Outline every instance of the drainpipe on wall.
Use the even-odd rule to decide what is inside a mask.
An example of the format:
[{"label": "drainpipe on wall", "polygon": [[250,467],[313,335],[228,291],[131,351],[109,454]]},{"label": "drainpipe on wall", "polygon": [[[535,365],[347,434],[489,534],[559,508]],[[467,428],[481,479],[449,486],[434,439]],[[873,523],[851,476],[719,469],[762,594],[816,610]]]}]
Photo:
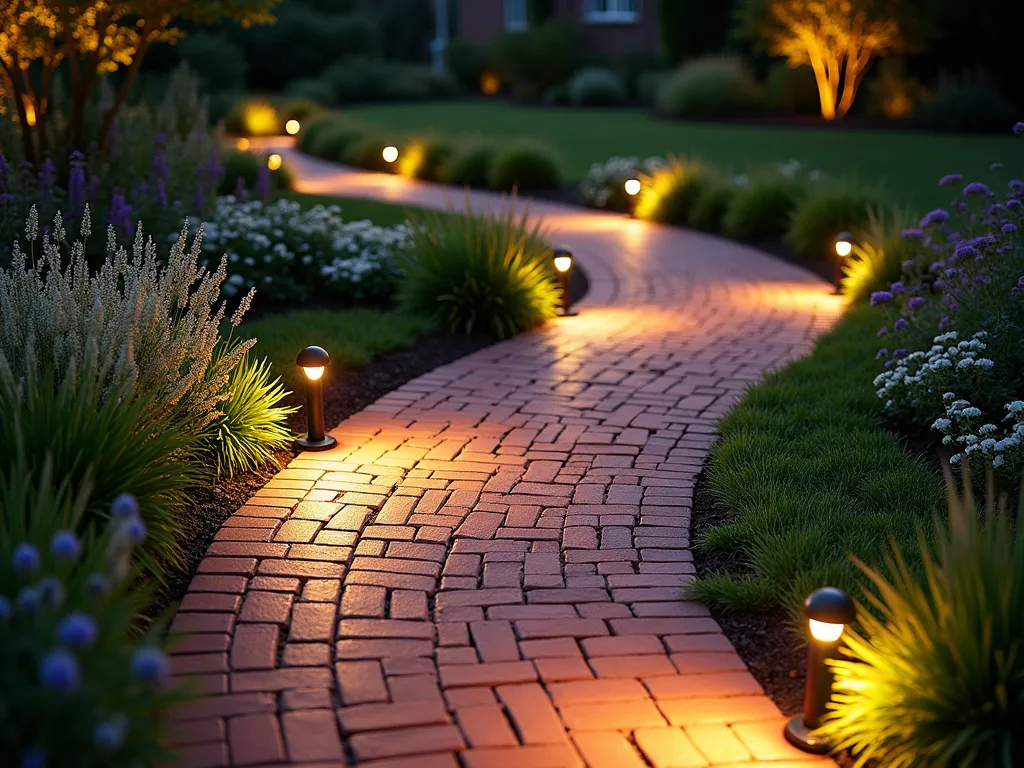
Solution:
[{"label": "drainpipe on wall", "polygon": [[434,0],[436,37],[430,43],[430,48],[432,63],[432,68],[435,73],[442,74],[446,72],[446,53],[448,45],[449,32],[448,9],[448,0]]}]

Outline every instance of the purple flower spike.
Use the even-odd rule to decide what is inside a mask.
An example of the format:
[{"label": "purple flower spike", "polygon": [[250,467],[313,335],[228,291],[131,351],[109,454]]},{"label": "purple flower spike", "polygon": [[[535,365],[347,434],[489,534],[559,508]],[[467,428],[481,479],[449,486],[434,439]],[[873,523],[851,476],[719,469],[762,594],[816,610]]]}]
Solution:
[{"label": "purple flower spike", "polygon": [[963,188],[963,195],[971,197],[989,197],[994,195],[988,186],[981,182],[972,182]]},{"label": "purple flower spike", "polygon": [[908,229],[901,230],[901,236],[905,239],[919,239],[923,238],[924,234],[923,229],[913,228]]},{"label": "purple flower spike", "polygon": [[903,358],[908,354],[908,350],[902,348],[894,350],[893,354],[894,358],[899,359]]},{"label": "purple flower spike", "polygon": [[906,319],[902,318],[898,318],[893,325],[894,331],[901,332],[909,328],[909,323]]},{"label": "purple flower spike", "polygon": [[908,303],[908,307],[913,310],[917,310],[921,308],[925,305],[926,301],[925,297],[916,296],[909,299]]},{"label": "purple flower spike", "polygon": [[942,177],[939,182],[940,185],[945,187],[949,186],[953,186],[960,183],[963,179],[962,174],[950,174]]},{"label": "purple flower spike", "polygon": [[901,266],[904,271],[909,271],[913,270],[914,266],[914,262],[909,259],[902,261]]},{"label": "purple flower spike", "polygon": [[874,306],[891,302],[894,298],[892,293],[887,291],[877,291],[872,293],[870,301],[871,306]]},{"label": "purple flower spike", "polygon": [[943,270],[946,266],[944,261],[938,261],[931,263],[928,270],[934,272]]},{"label": "purple flower spike", "polygon": [[942,224],[949,220],[949,213],[943,209],[934,209],[925,215],[921,220],[919,225],[922,229],[937,224]]}]

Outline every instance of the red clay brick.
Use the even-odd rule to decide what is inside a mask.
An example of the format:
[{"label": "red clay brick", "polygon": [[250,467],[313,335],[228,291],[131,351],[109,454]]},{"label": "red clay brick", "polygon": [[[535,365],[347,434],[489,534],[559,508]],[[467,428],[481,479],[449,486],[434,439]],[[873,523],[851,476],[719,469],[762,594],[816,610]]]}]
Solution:
[{"label": "red clay brick", "polygon": [[232,760],[232,764],[241,766],[280,761],[285,758],[284,748],[277,717],[271,713],[239,716],[228,720],[228,736]]},{"label": "red clay brick", "polygon": [[399,731],[381,731],[358,733],[350,737],[348,742],[356,758],[361,761],[404,755],[414,755],[433,752],[453,751],[466,748],[459,728],[453,725],[430,725],[403,729]]},{"label": "red clay brick", "polygon": [[561,743],[566,740],[565,729],[546,692],[538,683],[498,686],[496,692],[499,698],[506,707],[520,735],[523,744],[544,744]]},{"label": "red clay brick", "polygon": [[710,763],[681,729],[669,727],[638,728],[634,733],[636,744],[655,768],[702,768]]},{"label": "red clay brick", "polygon": [[270,669],[275,667],[279,632],[279,626],[270,624],[242,624],[236,628],[231,646],[230,662],[232,669],[241,670]]},{"label": "red clay brick", "polygon": [[620,733],[613,731],[598,731],[573,733],[573,739],[579,751],[589,768],[645,768],[646,765],[626,738]]},{"label": "red clay brick", "polygon": [[370,703],[343,707],[338,710],[338,720],[344,733],[356,733],[375,730],[383,730],[414,726],[425,726],[451,723],[451,719],[442,703],[429,701],[415,701],[391,703]]},{"label": "red clay brick", "polygon": [[296,603],[293,608],[289,636],[289,640],[295,642],[328,641],[333,640],[333,628],[336,605],[327,603]]},{"label": "red clay brick", "polygon": [[292,762],[315,761],[334,761],[339,764],[344,758],[334,713],[330,710],[301,710],[283,713],[280,717],[289,758]]}]

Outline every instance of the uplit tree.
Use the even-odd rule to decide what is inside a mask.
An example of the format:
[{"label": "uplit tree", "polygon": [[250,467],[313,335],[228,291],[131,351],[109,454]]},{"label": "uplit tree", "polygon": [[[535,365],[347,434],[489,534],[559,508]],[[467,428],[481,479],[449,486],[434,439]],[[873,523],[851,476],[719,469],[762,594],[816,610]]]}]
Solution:
[{"label": "uplit tree", "polygon": [[853,104],[859,87],[872,61],[876,57],[901,50],[905,41],[900,18],[904,3],[887,0],[768,0],[764,4],[755,0],[758,7],[754,23],[767,41],[769,54],[787,57],[791,66],[810,65],[814,72],[818,88],[822,116],[829,120],[844,116]]},{"label": "uplit tree", "polygon": [[127,98],[146,53],[156,43],[176,41],[183,33],[173,25],[177,22],[212,23],[229,18],[245,26],[273,21],[268,10],[280,0],[4,0],[0,5],[0,79],[19,118],[24,157],[38,166],[49,150],[49,124],[52,113],[53,80],[58,70],[66,70],[70,88],[70,101],[66,132],[67,149],[84,149],[86,116],[90,98],[101,75],[120,71],[121,79],[111,103],[103,105],[96,138],[101,152],[105,152],[114,120]]}]

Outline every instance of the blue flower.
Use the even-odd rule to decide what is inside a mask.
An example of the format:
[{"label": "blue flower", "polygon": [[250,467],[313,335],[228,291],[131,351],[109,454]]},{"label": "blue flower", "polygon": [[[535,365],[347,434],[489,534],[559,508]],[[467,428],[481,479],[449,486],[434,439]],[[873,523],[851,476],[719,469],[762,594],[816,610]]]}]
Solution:
[{"label": "blue flower", "polygon": [[95,642],[98,634],[98,628],[94,619],[86,613],[77,611],[69,614],[58,624],[57,635],[60,643],[74,648],[86,647]]},{"label": "blue flower", "polygon": [[0,595],[0,622],[7,621],[11,615],[12,611],[11,603],[9,598],[3,595]]},{"label": "blue flower", "polygon": [[950,174],[942,177],[938,183],[942,186],[952,186],[960,183],[963,179],[962,174]]},{"label": "blue flower", "polygon": [[45,754],[41,749],[35,748],[31,748],[23,753],[20,768],[46,768],[47,762]]},{"label": "blue flower", "polygon": [[901,266],[904,271],[909,271],[913,270],[914,266],[915,266],[913,261],[909,259],[902,261]]},{"label": "blue flower", "polygon": [[913,310],[916,310],[921,308],[925,305],[926,301],[925,297],[915,296],[910,298],[908,302],[908,307]]},{"label": "blue flower", "polygon": [[129,541],[134,544],[139,544],[144,541],[147,535],[146,526],[140,518],[135,517],[128,520],[123,523],[123,529]]},{"label": "blue flower", "polygon": [[894,331],[900,332],[905,330],[909,327],[909,323],[906,319],[902,318],[898,318],[893,325]]},{"label": "blue flower", "polygon": [[73,531],[64,529],[55,533],[51,539],[50,548],[54,557],[59,560],[73,560],[77,558],[81,552],[81,545],[77,537]]},{"label": "blue flower", "polygon": [[13,566],[15,571],[22,574],[28,574],[37,570],[41,564],[41,559],[38,549],[32,544],[26,542],[18,545],[14,552],[12,560]]},{"label": "blue flower", "polygon": [[88,595],[93,598],[99,598],[105,596],[109,590],[109,581],[106,576],[100,573],[92,573],[87,578],[85,584],[85,590]]},{"label": "blue flower", "polygon": [[1024,193],[1024,180],[1016,179],[1012,179],[1008,185],[1012,193],[1019,195]]},{"label": "blue flower", "polygon": [[876,360],[881,360],[887,357],[890,351],[886,348],[881,348],[878,352],[875,357]]},{"label": "blue flower", "polygon": [[924,233],[923,230],[916,228],[911,228],[907,229],[903,229],[901,232],[901,236],[905,239],[920,239],[924,237]]},{"label": "blue flower", "polygon": [[934,209],[925,215],[921,220],[919,226],[925,228],[937,224],[941,224],[947,222],[949,218],[948,212],[943,209]]},{"label": "blue flower", "polygon": [[988,186],[980,182],[972,182],[963,188],[963,194],[966,196],[970,196],[989,197],[993,194]]},{"label": "blue flower", "polygon": [[1011,199],[1006,202],[1006,209],[1011,210],[1017,211],[1024,208],[1024,204],[1019,200],[1015,199]]},{"label": "blue flower", "polygon": [[94,743],[100,749],[107,752],[115,751],[123,745],[127,729],[127,719],[122,715],[116,715],[97,726],[94,735]]},{"label": "blue flower", "polygon": [[894,358],[899,359],[905,357],[909,351],[901,348],[894,350],[893,354]]},{"label": "blue flower", "polygon": [[111,508],[112,516],[116,519],[128,519],[139,516],[139,508],[138,503],[134,496],[126,493],[122,493],[115,498]]},{"label": "blue flower", "polygon": [[80,685],[80,672],[77,659],[71,652],[64,649],[57,649],[47,653],[40,664],[39,671],[39,679],[45,687],[56,692],[65,693],[73,692]]},{"label": "blue flower", "polygon": [[871,306],[874,306],[887,303],[893,300],[893,293],[886,291],[877,291],[872,293],[870,301]]},{"label": "blue flower", "polygon": [[876,337],[881,337],[888,334],[888,326],[884,326],[878,330],[876,334]]},{"label": "blue flower", "polygon": [[905,290],[905,286],[902,281],[898,281],[891,284],[891,294],[896,295],[902,294]]},{"label": "blue flower", "polygon": [[1024,135],[1024,122],[1017,122],[1013,127],[1013,132],[1017,135]]},{"label": "blue flower", "polygon": [[152,647],[144,647],[137,650],[133,655],[131,665],[132,675],[143,682],[156,683],[163,683],[170,674],[170,664],[168,658],[160,649]]},{"label": "blue flower", "polygon": [[1017,226],[1012,223],[1006,222],[1002,227],[1002,232],[1008,235],[1016,233],[1018,230]]},{"label": "blue flower", "polygon": [[19,608],[28,611],[33,611],[38,607],[40,600],[39,591],[34,587],[24,587],[18,594],[16,598],[16,603]]}]

